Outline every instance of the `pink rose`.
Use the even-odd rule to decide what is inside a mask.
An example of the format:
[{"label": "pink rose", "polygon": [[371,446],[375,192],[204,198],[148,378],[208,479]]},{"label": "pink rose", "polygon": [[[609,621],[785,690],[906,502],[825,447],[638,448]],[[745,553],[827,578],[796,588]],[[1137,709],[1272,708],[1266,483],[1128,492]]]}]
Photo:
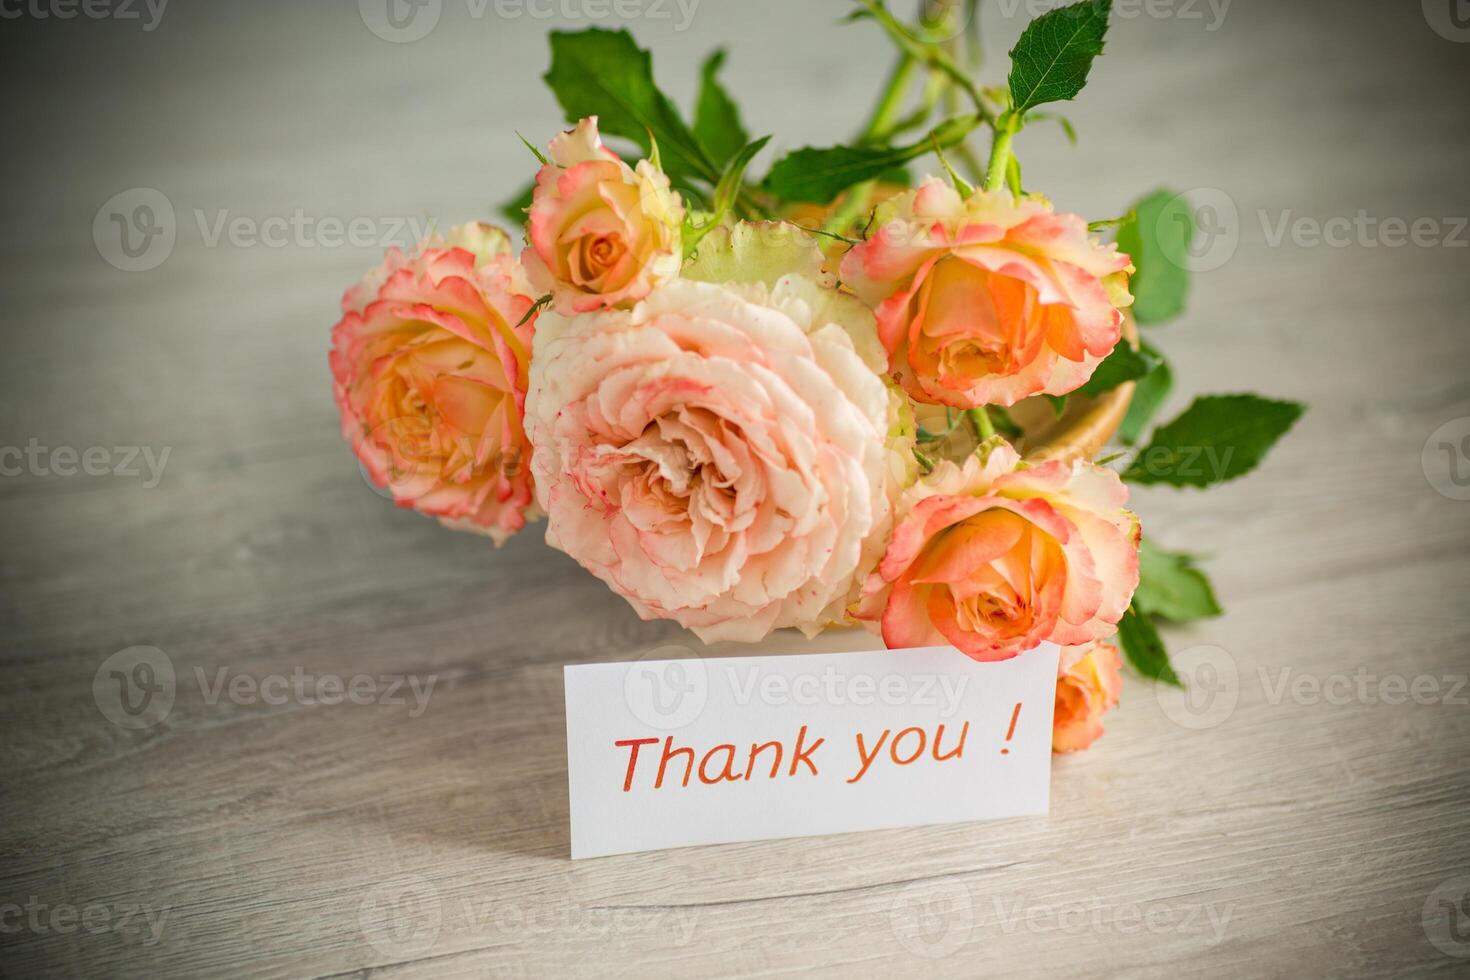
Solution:
[{"label": "pink rose", "polygon": [[965,408],[991,404],[1009,405],[1037,393],[1062,395],[1084,384],[1121,337],[1122,307],[1132,302],[1125,287],[1130,258],[1090,238],[1085,220],[1073,214],[1056,214],[1043,198],[979,191],[964,201],[951,186],[932,178],[917,189],[886,202],[877,212],[882,225],[871,239],[854,247],[842,260],[842,279],[876,310],[879,335],[889,355],[889,368],[916,400]]},{"label": "pink rose", "polygon": [[1116,647],[1108,643],[1098,643],[1090,646],[1066,648],[1062,651],[1054,711],[1053,752],[1063,753],[1084,750],[1103,734],[1102,715],[1117,705],[1122,684],[1120,655]]},{"label": "pink rose", "polygon": [[811,632],[842,618],[864,571],[877,560],[907,456],[901,396],[885,384],[871,315],[858,300],[790,273],[771,283],[677,280],[660,288],[632,310],[564,317],[545,313],[538,329],[528,409],[538,493],[549,516],[547,542],[565,551],[627,599],[643,618],[674,619],[706,640],[758,640],[773,628],[795,626]]},{"label": "pink rose", "polygon": [[528,221],[529,247],[522,257],[534,285],[541,293],[553,293],[557,311],[567,315],[608,307],[626,306],[648,295],[656,286],[678,274],[682,258],[683,207],[664,174],[646,160],[631,169],[602,144],[594,116],[552,139],[548,153],[550,161],[539,171]]},{"label": "pink rose", "polygon": [[992,449],[984,462],[972,455],[961,468],[945,460],[900,499],[896,527],[880,564],[865,585],[856,616],[880,633],[889,648],[952,644],[976,660],[1006,660],[1047,640],[1062,645],[1087,644],[1112,634],[1138,585],[1138,519],[1124,507],[1129,493],[1114,472],[1089,463],[1050,461],[1027,467],[1008,444]]},{"label": "pink rose", "polygon": [[498,545],[535,515],[528,446],[522,424],[534,319],[519,324],[532,305],[529,286],[503,231],[486,224],[469,224],[452,229],[446,239],[430,235],[407,255],[394,247],[383,263],[343,296],[343,318],[334,326],[329,360],[344,433],[373,483],[388,488],[398,504],[439,518],[446,526],[488,533]]}]

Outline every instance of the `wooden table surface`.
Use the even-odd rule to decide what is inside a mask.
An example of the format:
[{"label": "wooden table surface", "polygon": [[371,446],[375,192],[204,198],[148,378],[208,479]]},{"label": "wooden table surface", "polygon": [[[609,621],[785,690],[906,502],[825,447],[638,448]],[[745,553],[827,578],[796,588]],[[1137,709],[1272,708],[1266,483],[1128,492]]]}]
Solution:
[{"label": "wooden table surface", "polygon": [[[444,3],[435,30],[411,44],[376,37],[351,3],[176,4],[149,31],[147,7],[61,21],[46,1],[1,24],[5,92],[0,447],[13,447],[0,488],[0,974],[7,976],[963,976],[1464,976],[1470,969],[1470,565],[1470,342],[1468,43],[1438,4],[1245,1],[1118,3],[1108,47],[1073,115],[1081,146],[1042,126],[1019,138],[1028,181],[1066,208],[1105,218],[1160,183],[1193,192],[1212,231],[1187,316],[1156,333],[1176,367],[1172,412],[1198,392],[1251,390],[1309,401],[1311,410],[1258,473],[1208,494],[1149,489],[1134,499],[1161,543],[1203,551],[1229,614],[1167,636],[1196,692],[1188,702],[1131,677],[1101,743],[1054,766],[1050,817],[570,861],[561,668],[697,641],[668,624],[646,622],[532,531],[499,550],[392,507],[367,487],[339,436],[324,357],[338,293],[413,223],[485,217],[533,168],[513,129],[542,143],[561,122],[541,82],[549,26],[618,25],[598,4]],[[779,148],[839,141],[855,127],[888,56],[871,24],[832,29],[845,4],[740,0],[644,1],[629,27],[656,52],[657,75],[687,106],[704,51],[729,43],[728,79],[754,132],[774,132]],[[294,692],[295,676],[432,681],[427,702],[321,704]],[[167,718],[127,715],[113,670],[137,684],[137,646],[156,648],[152,686],[175,692]],[[1028,8],[996,0],[984,19],[993,81]],[[772,637],[766,650],[860,648],[863,636],[837,632],[809,646],[794,634]],[[138,236],[128,256],[112,214]]]}]

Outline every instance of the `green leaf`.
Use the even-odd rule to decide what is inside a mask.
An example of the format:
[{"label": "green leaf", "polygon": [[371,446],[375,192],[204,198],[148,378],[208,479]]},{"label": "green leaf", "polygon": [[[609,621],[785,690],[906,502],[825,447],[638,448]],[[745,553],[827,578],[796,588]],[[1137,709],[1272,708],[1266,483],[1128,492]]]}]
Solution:
[{"label": "green leaf", "polygon": [[1012,64],[1008,79],[1013,109],[1019,115],[1042,103],[1071,100],[1085,85],[1093,59],[1102,53],[1112,0],[1084,0],[1078,3],[1048,11],[1029,24],[1010,53]]},{"label": "green leaf", "polygon": [[1068,399],[1068,395],[1059,395],[1044,394],[1041,396],[1048,401],[1053,409],[1055,416],[1060,417],[1065,411]]},{"label": "green leaf", "polygon": [[555,94],[569,123],[596,114],[600,132],[629,139],[647,151],[651,149],[650,132],[662,149],[666,170],[672,177],[693,176],[714,183],[720,174],[673,104],[654,84],[650,54],[637,46],[629,33],[592,28],[577,33],[551,32],[552,64],[544,79]]},{"label": "green leaf", "polygon": [[751,160],[770,140],[771,136],[767,135],[745,145],[729,163],[716,188],[714,202],[714,208],[717,220],[725,215],[733,206],[743,186],[744,174]]},{"label": "green leaf", "polygon": [[1182,683],[1169,661],[1167,652],[1155,626],[1147,616],[1140,614],[1135,606],[1130,606],[1119,622],[1118,638],[1126,659],[1144,677],[1183,688]]},{"label": "green leaf", "polygon": [[998,433],[1013,441],[1023,436],[1023,430],[1012,418],[1006,409],[997,405],[988,405],[985,409],[994,427]]},{"label": "green leaf", "polygon": [[896,147],[841,146],[827,148],[801,148],[778,160],[763,182],[767,190],[790,202],[828,203],[849,186],[882,176],[905,163],[934,150],[936,142],[940,148],[947,149],[959,143],[980,121],[975,115],[949,119],[912,145]]},{"label": "green leaf", "polygon": [[900,164],[884,171],[876,177],[879,183],[893,185],[907,188],[912,186],[913,181],[912,176],[906,167]]},{"label": "green leaf", "polygon": [[536,185],[533,180],[515,196],[499,206],[499,213],[512,223],[518,226],[523,225],[527,219],[526,211],[531,206]]},{"label": "green leaf", "polygon": [[731,211],[744,186],[743,176],[751,160],[770,140],[769,134],[744,146],[729,164],[715,189],[713,211],[697,223],[691,217],[686,217],[683,244],[686,258],[694,254],[704,236],[720,224]]},{"label": "green leaf", "polygon": [[531,143],[524,135],[517,131],[516,134],[520,139],[523,144],[534,156],[542,167],[548,164],[548,160],[540,149]]},{"label": "green leaf", "polygon": [[749,137],[743,126],[738,108],[716,77],[726,55],[724,49],[717,49],[707,59],[702,66],[700,87],[694,115],[693,133],[714,164],[724,167],[748,141]]},{"label": "green leaf", "polygon": [[1134,204],[1134,219],[1124,223],[1119,229],[1117,239],[1120,250],[1130,255],[1136,270],[1128,285],[1134,297],[1132,312],[1139,324],[1147,325],[1162,322],[1179,315],[1184,309],[1189,289],[1188,252],[1194,237],[1193,217],[1187,202],[1182,196],[1161,188]]},{"label": "green leaf", "polygon": [[1231,480],[1251,471],[1305,410],[1302,403],[1270,400],[1250,394],[1200,396],[1180,417],[1156,430],[1148,446],[1140,451],[1122,478],[1137,483],[1203,487]]},{"label": "green leaf", "polygon": [[1194,564],[1191,555],[1154,548],[1146,538],[1139,547],[1140,582],[1133,599],[1134,606],[1145,613],[1156,615],[1175,622],[1184,622],[1217,616],[1222,612],[1208,579]]},{"label": "green leaf", "polygon": [[1145,343],[1144,347],[1158,359],[1156,366],[1136,383],[1133,396],[1126,414],[1119,428],[1119,438],[1122,443],[1130,446],[1135,444],[1151,421],[1172,389],[1172,372],[1168,364],[1157,352]]},{"label": "green leaf", "polygon": [[1096,396],[1111,390],[1128,381],[1136,381],[1151,372],[1160,362],[1159,357],[1147,348],[1133,349],[1126,339],[1121,339],[1112,352],[1098,365],[1089,381],[1076,390],[1081,394],[1088,396]]}]

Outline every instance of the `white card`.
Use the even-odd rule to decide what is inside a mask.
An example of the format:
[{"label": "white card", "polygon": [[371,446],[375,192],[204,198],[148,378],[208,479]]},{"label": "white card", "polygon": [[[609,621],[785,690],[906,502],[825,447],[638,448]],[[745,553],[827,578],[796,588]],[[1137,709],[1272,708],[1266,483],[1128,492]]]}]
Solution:
[{"label": "white card", "polygon": [[1052,724],[1059,648],[1045,644],[1014,659],[993,663],[975,662],[951,647],[847,653],[641,661],[565,667],[572,858],[580,858],[676,847],[1043,814],[1048,808]]}]

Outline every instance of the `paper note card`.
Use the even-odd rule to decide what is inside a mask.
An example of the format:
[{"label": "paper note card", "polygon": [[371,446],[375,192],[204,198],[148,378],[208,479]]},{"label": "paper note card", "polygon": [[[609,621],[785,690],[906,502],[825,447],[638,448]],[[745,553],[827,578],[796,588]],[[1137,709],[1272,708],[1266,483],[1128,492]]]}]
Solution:
[{"label": "paper note card", "polygon": [[572,858],[579,858],[694,845],[835,833],[1046,813],[1048,805],[1052,722],[1059,649],[1048,644],[1008,661],[979,664],[950,647],[831,654],[654,660],[565,667]]}]

